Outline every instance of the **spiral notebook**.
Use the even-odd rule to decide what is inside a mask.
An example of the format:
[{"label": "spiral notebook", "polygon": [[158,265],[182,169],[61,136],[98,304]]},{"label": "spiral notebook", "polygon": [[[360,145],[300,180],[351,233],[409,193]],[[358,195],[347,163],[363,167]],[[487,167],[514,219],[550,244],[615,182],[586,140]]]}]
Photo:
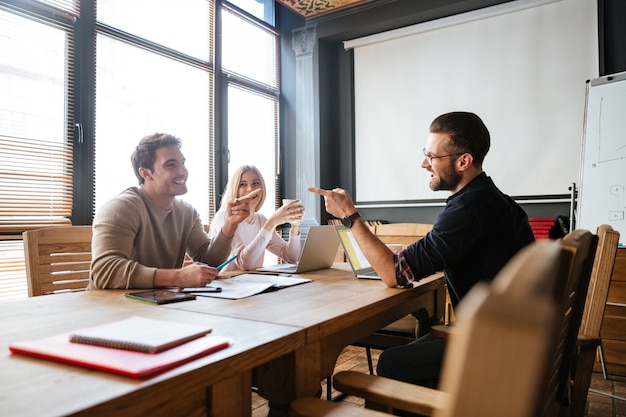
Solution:
[{"label": "spiral notebook", "polygon": [[174,368],[183,364],[208,355],[228,347],[231,342],[230,338],[209,335],[195,339],[159,353],[153,354],[121,349],[114,349],[105,347],[69,342],[68,332],[37,340],[13,343],[8,347],[12,354],[23,355],[97,370],[135,378],[145,378],[153,376]]},{"label": "spiral notebook", "polygon": [[133,316],[126,319],[72,332],[69,337],[70,342],[149,353],[158,353],[201,337],[211,332],[211,328],[192,324],[150,319],[137,316]]}]

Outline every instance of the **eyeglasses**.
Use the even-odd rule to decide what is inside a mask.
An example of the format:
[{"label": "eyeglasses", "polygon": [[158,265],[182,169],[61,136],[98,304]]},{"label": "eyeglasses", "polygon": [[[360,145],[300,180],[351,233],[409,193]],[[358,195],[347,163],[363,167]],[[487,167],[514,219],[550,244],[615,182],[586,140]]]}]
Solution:
[{"label": "eyeglasses", "polygon": [[424,156],[428,162],[429,165],[432,165],[432,160],[434,159],[447,157],[461,155],[466,153],[468,152],[459,152],[445,155],[437,156],[432,156],[428,155],[425,148],[423,148],[423,152]]}]

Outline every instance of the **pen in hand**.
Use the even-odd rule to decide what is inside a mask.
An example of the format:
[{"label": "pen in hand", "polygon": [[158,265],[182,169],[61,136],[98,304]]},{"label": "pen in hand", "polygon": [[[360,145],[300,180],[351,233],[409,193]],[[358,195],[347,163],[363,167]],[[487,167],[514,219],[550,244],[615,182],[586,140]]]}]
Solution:
[{"label": "pen in hand", "polygon": [[216,267],[217,271],[220,271],[227,265],[231,262],[235,260],[238,256],[238,254],[235,254],[230,258],[223,262],[223,263]]}]

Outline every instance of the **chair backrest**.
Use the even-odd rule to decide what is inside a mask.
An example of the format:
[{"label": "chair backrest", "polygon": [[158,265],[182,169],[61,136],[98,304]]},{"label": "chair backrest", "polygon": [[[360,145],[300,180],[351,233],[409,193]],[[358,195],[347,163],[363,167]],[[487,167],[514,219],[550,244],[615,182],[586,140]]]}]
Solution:
[{"label": "chair backrest", "polygon": [[[518,295],[503,299],[511,306],[487,331],[466,330],[464,326],[458,326],[462,331],[477,333],[466,338],[484,339],[483,345],[475,342],[479,348],[463,353],[460,347],[451,342],[449,347],[460,352],[446,352],[446,361],[450,356],[452,361],[464,361],[469,364],[458,366],[470,375],[455,382],[453,374],[442,374],[442,390],[451,392],[450,387],[462,392],[459,399],[453,400],[453,410],[446,410],[445,416],[461,415],[468,416],[487,412],[479,404],[488,404],[489,415],[557,416],[570,386],[570,368],[575,348],[597,243],[597,237],[586,230],[575,230],[559,241],[545,241],[535,244],[521,252],[498,274],[493,284],[495,288],[506,283],[507,293]],[[547,328],[531,321],[515,320],[513,315],[516,297],[523,301],[528,287],[539,275],[549,280],[543,290],[551,288],[550,300],[556,307],[557,314],[553,327]],[[534,260],[525,252],[540,250],[547,245],[561,247],[560,263],[556,272],[541,273],[541,257],[537,254]],[[533,306],[541,298],[537,295],[535,300],[531,297],[521,304],[519,315],[526,315],[528,320],[544,320],[540,305]],[[483,357],[486,346],[493,350],[490,357]],[[525,274],[528,282],[514,279]],[[498,334],[497,347],[489,346],[495,344],[494,334]],[[546,341],[536,340],[538,333]],[[466,410],[478,410],[472,414]],[[509,390],[516,393],[512,398]],[[547,357],[540,356],[547,353]]]},{"label": "chair backrest", "polygon": [[432,224],[418,223],[389,223],[387,224],[379,224],[374,227],[374,233],[383,243],[390,244],[401,244],[404,249],[411,244],[425,236],[432,228]]},{"label": "chair backrest", "polygon": [[29,296],[37,296],[64,290],[83,290],[88,286],[91,257],[92,226],[61,226],[27,231],[23,233],[28,289]]},{"label": "chair backrest", "polygon": [[588,337],[599,337],[609,289],[610,282],[616,257],[620,234],[608,225],[602,225],[597,228],[598,243],[589,285],[582,319],[579,334]]},{"label": "chair backrest", "polygon": [[[528,245],[510,260],[490,284],[482,283],[475,285],[459,304],[457,325],[452,326],[446,350],[439,391],[351,371],[336,373],[336,386],[345,393],[364,396],[368,405],[380,410],[387,410],[391,407],[436,417],[482,417],[486,415],[516,417],[538,417],[545,408],[545,388],[553,373],[553,362],[567,334],[559,330],[572,314],[563,312],[563,295],[568,292],[561,287],[572,276],[581,276],[580,270],[572,275],[574,260],[574,250],[557,241],[545,240]],[[293,403],[298,414],[307,416],[356,415],[361,414],[315,412],[316,402],[299,400]],[[581,237],[578,257],[591,246],[590,232]]]},{"label": "chair backrest", "polygon": [[542,388],[558,341],[556,329],[560,326],[561,314],[555,289],[558,284],[569,271],[563,260],[568,255],[557,242],[548,240],[532,244],[521,250],[500,272],[490,285],[484,283],[476,284],[459,305],[457,320],[458,324],[451,333],[445,357],[440,390],[450,394],[448,405],[436,410],[433,416],[440,417],[463,416],[467,417],[490,415],[521,417],[536,416],[543,397]]},{"label": "chair backrest", "polygon": [[607,225],[600,225],[597,230],[598,244],[596,252],[577,341],[577,347],[571,369],[572,377],[572,384],[571,401],[565,405],[565,415],[576,417],[584,415],[585,406],[593,371],[597,348],[601,344],[600,333],[612,275],[616,257],[620,234]]},{"label": "chair backrest", "polygon": [[552,366],[548,377],[545,382],[543,408],[537,412],[537,416],[556,416],[567,396],[570,389],[570,370],[576,347],[576,342],[581,321],[597,244],[597,237],[586,230],[578,229],[571,232],[558,242],[569,255],[566,261],[567,274],[561,276],[561,282],[557,283],[555,296],[559,303],[561,319],[560,325],[557,331],[558,343],[551,362]]}]

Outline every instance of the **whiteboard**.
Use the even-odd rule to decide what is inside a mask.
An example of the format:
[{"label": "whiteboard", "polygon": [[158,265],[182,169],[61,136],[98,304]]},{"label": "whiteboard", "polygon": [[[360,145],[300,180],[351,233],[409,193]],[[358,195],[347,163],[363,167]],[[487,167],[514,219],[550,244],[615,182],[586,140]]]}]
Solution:
[{"label": "whiteboard", "polygon": [[621,233],[620,242],[626,241],[626,88],[626,72],[603,77],[592,80],[588,85],[583,157],[578,202],[578,213],[576,227],[586,229],[594,232],[599,225],[608,224]]},{"label": "whiteboard", "polygon": [[[355,200],[362,205],[385,203],[390,205],[441,200],[449,196],[446,191],[432,192],[428,185],[428,173],[420,166],[431,121],[440,114],[457,110],[474,112],[482,118],[491,133],[491,147],[482,167],[503,192],[514,197],[548,198],[569,194],[569,187],[579,180],[585,104],[585,81],[598,77],[597,0],[563,0],[537,5],[537,1],[509,2],[504,5],[530,4],[520,10],[502,11],[503,6],[483,9],[467,17],[459,15],[417,25],[380,34],[347,42],[345,46],[354,48],[355,118]],[[491,16],[486,9],[496,9]]]}]

